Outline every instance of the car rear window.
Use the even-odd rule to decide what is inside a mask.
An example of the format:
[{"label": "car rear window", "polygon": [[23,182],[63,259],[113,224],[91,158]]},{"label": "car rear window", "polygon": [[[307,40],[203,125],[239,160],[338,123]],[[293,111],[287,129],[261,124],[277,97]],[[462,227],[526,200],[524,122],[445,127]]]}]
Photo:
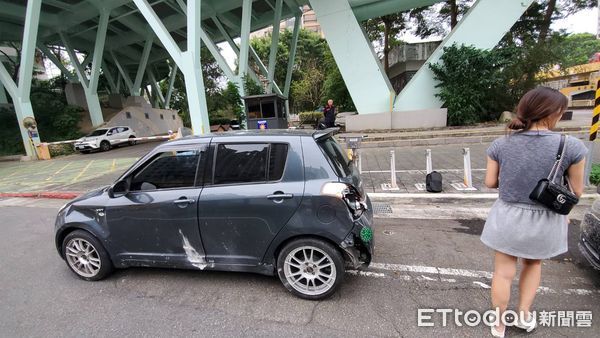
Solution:
[{"label": "car rear window", "polygon": [[351,175],[350,161],[345,153],[341,147],[331,136],[325,139],[317,142],[325,154],[327,158],[339,177],[345,177]]}]

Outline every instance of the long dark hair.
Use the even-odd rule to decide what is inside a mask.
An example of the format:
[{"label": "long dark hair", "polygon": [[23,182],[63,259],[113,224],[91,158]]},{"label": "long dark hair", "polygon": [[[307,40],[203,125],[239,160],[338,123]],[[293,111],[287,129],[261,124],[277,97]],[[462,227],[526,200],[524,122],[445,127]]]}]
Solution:
[{"label": "long dark hair", "polygon": [[507,128],[513,130],[529,130],[536,122],[544,120],[549,117],[556,114],[562,115],[566,109],[568,104],[568,98],[558,91],[547,87],[538,87],[527,92],[520,100],[516,109],[516,116],[512,121],[508,123]]}]

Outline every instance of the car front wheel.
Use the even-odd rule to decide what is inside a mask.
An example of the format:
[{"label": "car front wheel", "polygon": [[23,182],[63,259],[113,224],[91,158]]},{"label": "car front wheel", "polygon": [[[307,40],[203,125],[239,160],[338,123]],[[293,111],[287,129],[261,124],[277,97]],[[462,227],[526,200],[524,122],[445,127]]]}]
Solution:
[{"label": "car front wheel", "polygon": [[305,238],[292,241],[283,248],[280,253],[277,260],[277,267],[279,278],[288,291],[301,298],[312,300],[317,300],[324,299],[332,295],[341,283],[343,279],[345,271],[343,258],[341,254],[334,246],[327,242],[318,239],[310,238]]},{"label": "car front wheel", "polygon": [[131,146],[135,145],[137,141],[136,142],[135,137],[136,136],[132,135],[130,136],[129,137],[129,142],[128,142],[130,146]]},{"label": "car front wheel", "polygon": [[107,276],[112,271],[113,267],[110,258],[100,242],[88,232],[81,230],[77,230],[70,233],[64,238],[62,248],[63,255],[69,267],[76,275],[82,279],[90,281],[97,281]]},{"label": "car front wheel", "polygon": [[107,141],[103,141],[100,143],[100,147],[101,151],[107,151],[111,149],[111,146],[109,142]]}]

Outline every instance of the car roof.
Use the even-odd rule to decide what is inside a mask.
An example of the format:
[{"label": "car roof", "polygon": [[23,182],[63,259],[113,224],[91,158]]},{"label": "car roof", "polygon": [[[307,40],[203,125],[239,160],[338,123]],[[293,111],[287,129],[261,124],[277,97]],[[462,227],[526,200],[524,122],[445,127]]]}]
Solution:
[{"label": "car roof", "polygon": [[245,136],[252,137],[259,136],[267,138],[272,137],[290,136],[291,137],[311,137],[314,139],[318,139],[332,135],[340,129],[337,128],[328,128],[330,129],[318,130],[286,129],[249,130],[243,130],[231,131],[216,133],[209,133],[201,135],[192,135],[171,141],[167,144],[172,145],[177,145],[178,143],[185,144],[196,143],[193,141],[198,141],[199,144],[203,139],[210,138],[244,137]]}]

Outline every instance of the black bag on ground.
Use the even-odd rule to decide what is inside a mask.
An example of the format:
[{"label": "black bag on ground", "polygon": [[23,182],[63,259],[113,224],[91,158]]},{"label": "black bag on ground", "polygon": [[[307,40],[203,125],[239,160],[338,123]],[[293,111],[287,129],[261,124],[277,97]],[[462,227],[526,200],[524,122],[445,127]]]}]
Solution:
[{"label": "black bag on ground", "polygon": [[435,171],[431,171],[433,172],[427,174],[426,177],[426,190],[429,192],[441,192],[442,190],[442,176],[439,172]]}]

